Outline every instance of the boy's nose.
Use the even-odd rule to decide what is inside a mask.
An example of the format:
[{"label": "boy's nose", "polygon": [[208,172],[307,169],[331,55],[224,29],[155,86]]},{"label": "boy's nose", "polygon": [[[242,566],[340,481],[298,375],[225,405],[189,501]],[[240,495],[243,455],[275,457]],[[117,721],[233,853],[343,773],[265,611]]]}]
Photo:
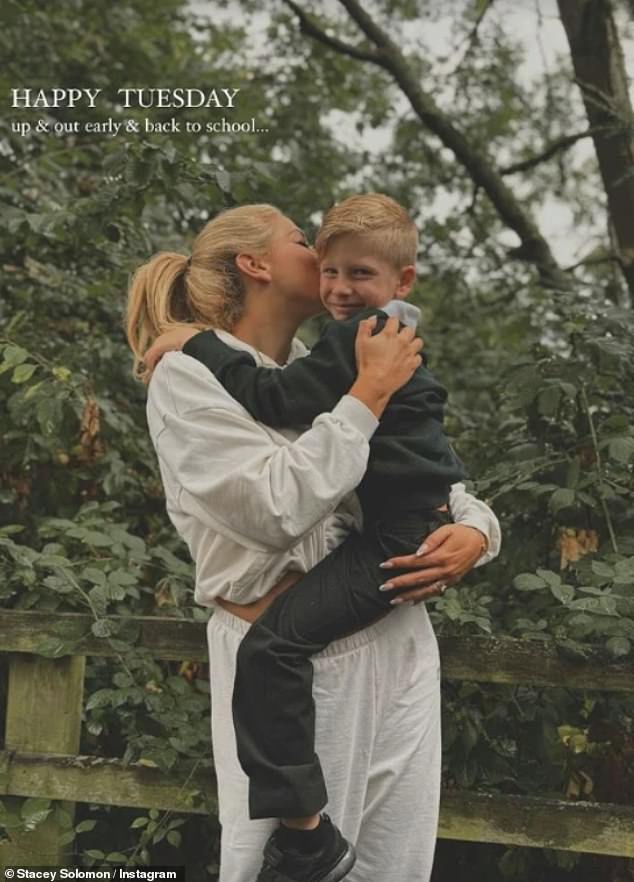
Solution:
[{"label": "boy's nose", "polygon": [[346,280],[340,279],[334,280],[332,285],[331,290],[334,294],[346,295],[351,293],[351,288],[350,284]]}]

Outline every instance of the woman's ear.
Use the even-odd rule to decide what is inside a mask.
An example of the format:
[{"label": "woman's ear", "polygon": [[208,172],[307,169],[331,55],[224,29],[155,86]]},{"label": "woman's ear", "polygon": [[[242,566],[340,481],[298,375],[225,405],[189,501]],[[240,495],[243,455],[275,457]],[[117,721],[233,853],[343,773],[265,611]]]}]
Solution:
[{"label": "woman's ear", "polygon": [[395,295],[395,299],[405,299],[412,289],[416,276],[416,270],[414,265],[407,265],[401,271],[399,281],[396,288]]},{"label": "woman's ear", "polygon": [[235,262],[238,269],[242,274],[255,281],[264,282],[271,282],[271,276],[270,265],[265,257],[253,255],[245,253],[241,253],[235,256]]}]

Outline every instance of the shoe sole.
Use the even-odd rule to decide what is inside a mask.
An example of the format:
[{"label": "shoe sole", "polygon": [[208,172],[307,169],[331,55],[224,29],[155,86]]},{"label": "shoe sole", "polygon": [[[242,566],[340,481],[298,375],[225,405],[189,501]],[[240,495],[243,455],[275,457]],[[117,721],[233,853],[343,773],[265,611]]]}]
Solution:
[{"label": "shoe sole", "polygon": [[337,864],[327,875],[320,878],[318,882],[340,882],[348,873],[353,867],[356,861],[356,853],[352,844],[348,843],[348,849],[341,859]]}]

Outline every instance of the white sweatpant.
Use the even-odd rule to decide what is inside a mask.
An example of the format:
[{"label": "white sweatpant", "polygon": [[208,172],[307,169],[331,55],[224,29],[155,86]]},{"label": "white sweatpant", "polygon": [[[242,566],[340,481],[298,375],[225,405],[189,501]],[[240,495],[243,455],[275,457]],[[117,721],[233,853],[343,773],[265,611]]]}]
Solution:
[{"label": "white sweatpant", "polygon": [[[424,605],[402,605],[374,625],[332,644],[313,658],[316,713],[316,743],[330,798],[325,810],[357,848],[357,862],[345,882],[428,882],[431,873],[438,822],[441,760],[440,723],[440,669],[437,642]],[[219,817],[222,826],[220,882],[253,882],[261,866],[263,845],[278,821],[248,819],[248,781],[237,760],[231,705],[237,648],[249,624],[217,607],[207,629],[211,669],[212,739],[218,787]]]}]

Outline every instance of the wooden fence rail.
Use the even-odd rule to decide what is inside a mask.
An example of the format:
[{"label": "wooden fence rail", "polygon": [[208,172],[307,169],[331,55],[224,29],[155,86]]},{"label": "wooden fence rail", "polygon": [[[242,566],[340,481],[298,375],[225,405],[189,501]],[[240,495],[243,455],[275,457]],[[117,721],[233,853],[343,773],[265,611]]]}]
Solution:
[{"label": "wooden fence rail", "polygon": [[[4,751],[0,751],[0,794],[11,801],[18,797],[33,796],[63,801],[71,815],[77,801],[203,814],[200,793],[214,802],[215,784],[213,777],[200,775],[188,782],[183,775],[100,757],[78,755],[86,656],[115,656],[109,641],[91,635],[92,617],[80,614],[55,614],[32,611],[0,610],[0,651],[10,654]],[[622,805],[450,790],[442,794],[439,836],[445,838],[634,857],[634,808]],[[606,664],[601,654],[589,653],[585,659],[572,660],[559,654],[555,646],[519,640],[471,637],[439,638],[444,678],[484,682],[634,692],[634,661]],[[149,651],[154,658],[169,660],[207,660],[205,625],[184,620],[139,617],[118,620],[136,645]],[[48,820],[34,831],[0,844],[0,866],[69,864],[68,852],[58,846],[56,826]],[[51,659],[36,654],[45,639],[57,639],[72,646],[72,655]]]}]

